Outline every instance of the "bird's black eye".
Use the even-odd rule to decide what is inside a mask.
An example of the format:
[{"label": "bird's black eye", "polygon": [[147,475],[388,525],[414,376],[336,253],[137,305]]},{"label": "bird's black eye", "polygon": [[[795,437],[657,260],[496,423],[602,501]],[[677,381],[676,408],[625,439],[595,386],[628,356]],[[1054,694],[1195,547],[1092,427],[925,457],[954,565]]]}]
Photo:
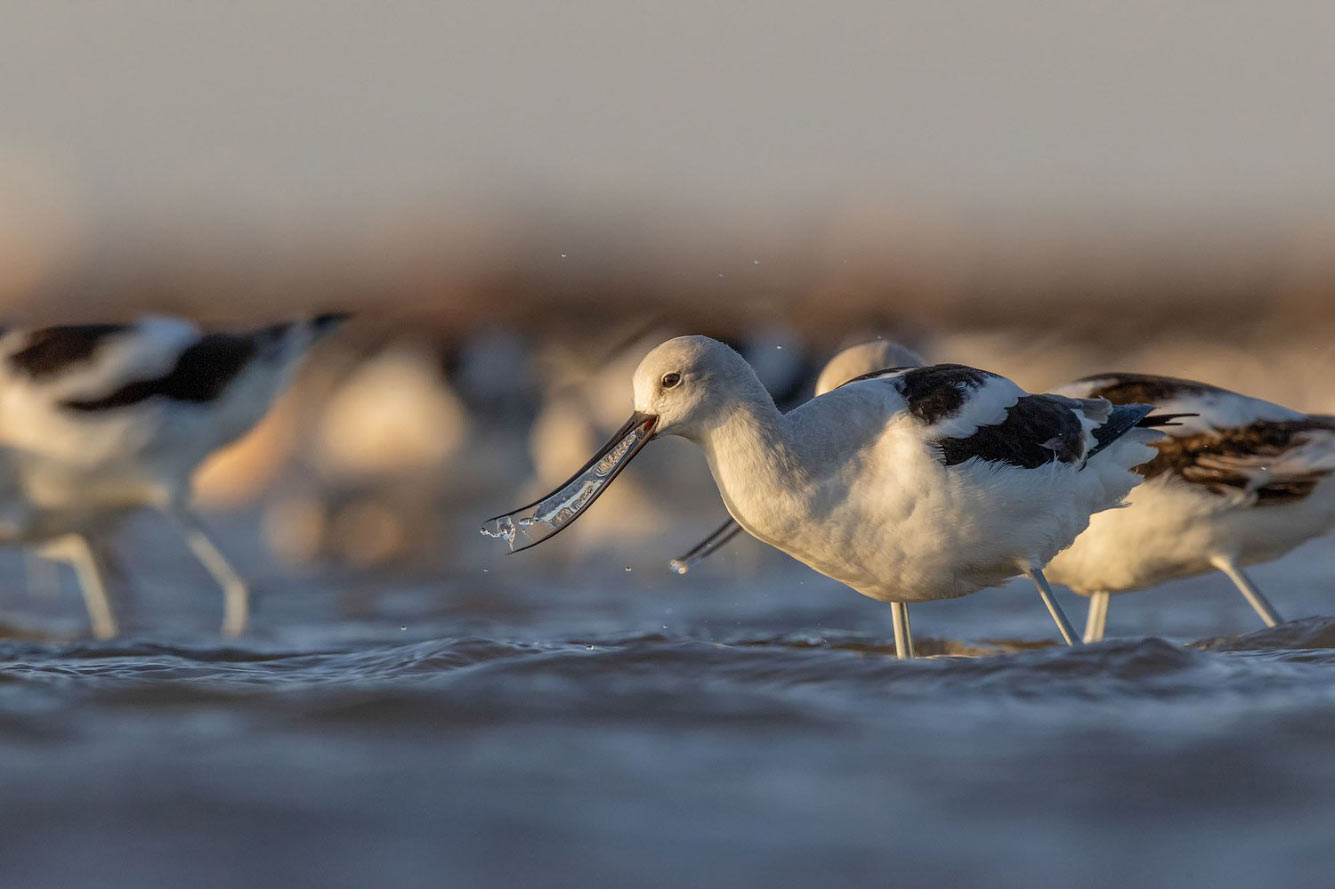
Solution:
[{"label": "bird's black eye", "polygon": [[681,375],[675,372],[671,372],[664,375],[661,380],[661,384],[664,389],[670,389],[676,387],[681,381]]}]

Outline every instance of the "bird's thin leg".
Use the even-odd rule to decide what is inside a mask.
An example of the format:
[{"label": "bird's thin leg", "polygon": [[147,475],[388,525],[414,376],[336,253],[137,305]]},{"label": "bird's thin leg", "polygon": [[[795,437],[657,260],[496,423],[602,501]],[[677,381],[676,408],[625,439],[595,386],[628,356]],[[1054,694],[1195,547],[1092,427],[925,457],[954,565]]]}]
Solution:
[{"label": "bird's thin leg", "polygon": [[108,639],[117,635],[118,627],[109,602],[102,569],[95,551],[85,536],[72,534],[60,540],[47,551],[51,556],[68,562],[74,570],[83,595],[93,635],[99,639]]},{"label": "bird's thin leg", "polygon": [[1064,640],[1068,646],[1075,646],[1081,644],[1080,640],[1055,598],[1049,585],[1040,567],[1032,564],[1025,572],[1035,584],[1044,603],[1055,622]]},{"label": "bird's thin leg", "polygon": [[1224,555],[1217,555],[1211,558],[1211,563],[1219,570],[1227,575],[1235,584],[1266,626],[1274,626],[1283,620],[1268,601],[1232,557]]},{"label": "bird's thin leg", "polygon": [[915,658],[908,612],[906,603],[900,602],[892,602],[891,606],[897,659],[910,659]]},{"label": "bird's thin leg", "polygon": [[225,607],[222,634],[235,637],[245,631],[249,614],[249,587],[223,554],[199,519],[188,507],[178,506],[168,510],[167,514],[175,521],[193,554],[222,588]]},{"label": "bird's thin leg", "polygon": [[1083,637],[1085,643],[1099,642],[1104,638],[1110,595],[1107,591],[1101,591],[1090,594],[1086,625]]}]

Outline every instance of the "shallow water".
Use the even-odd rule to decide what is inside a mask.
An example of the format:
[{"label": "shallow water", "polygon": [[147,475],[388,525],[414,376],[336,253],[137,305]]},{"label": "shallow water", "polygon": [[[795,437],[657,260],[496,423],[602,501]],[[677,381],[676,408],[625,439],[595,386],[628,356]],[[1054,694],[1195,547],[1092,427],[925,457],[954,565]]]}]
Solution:
[{"label": "shallow water", "polygon": [[[0,643],[0,745],[3,749],[0,886],[488,886],[1048,885],[1289,885],[1323,879],[1335,862],[1335,620],[1304,618],[1265,632],[1226,580],[1205,578],[1112,602],[1110,633],[1150,631],[1075,651],[1062,649],[1036,595],[1022,585],[913,611],[922,649],[977,653],[901,663],[888,658],[888,610],[784,562],[757,578],[738,580],[728,554],[680,579],[656,561],[585,566],[564,579],[521,556],[443,579],[262,577],[255,634],[223,644],[208,629],[218,606],[208,586],[152,581],[138,598],[131,637],[113,643],[12,639]],[[1256,573],[1286,617],[1312,613],[1335,601],[1328,546],[1317,545]],[[58,602],[8,597],[13,624],[74,630],[78,604],[68,591]],[[1078,624],[1084,603],[1063,591],[1060,597]]]}]

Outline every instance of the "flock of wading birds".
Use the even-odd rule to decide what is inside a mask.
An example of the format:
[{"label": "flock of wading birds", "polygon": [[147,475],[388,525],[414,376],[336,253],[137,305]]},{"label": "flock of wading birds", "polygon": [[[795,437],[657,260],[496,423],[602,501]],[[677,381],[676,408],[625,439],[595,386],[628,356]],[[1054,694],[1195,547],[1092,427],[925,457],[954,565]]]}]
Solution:
[{"label": "flock of wading birds", "polygon": [[[634,372],[632,417],[566,482],[536,502],[488,521],[481,530],[518,552],[554,536],[584,513],[653,438],[678,435],[701,447],[731,519],[673,565],[681,573],[743,530],[865,595],[890,603],[897,655],[914,655],[907,604],[965,596],[1022,574],[1030,577],[1068,645],[1081,641],[1051,592],[1049,578],[1091,599],[1083,641],[1103,638],[1110,595],[1218,569],[1229,577],[1268,626],[1281,620],[1244,572],[1244,566],[1277,558],[1335,524],[1335,417],[1311,415],[1201,382],[1145,374],[1109,373],[1088,377],[1046,394],[1030,394],[999,374],[957,364],[925,365],[913,351],[884,340],[845,349],[825,366],[811,401],[782,413],[742,355],[715,339],[686,335],[651,350]],[[243,633],[248,621],[248,587],[190,508],[191,478],[207,456],[246,434],[265,415],[310,347],[343,316],[329,315],[242,332],[203,333],[189,321],[156,316],[129,323],[5,330],[0,345],[0,539],[70,563],[76,572],[96,637],[117,633],[95,539],[129,511],[147,508],[165,513],[224,592],[224,634]]]}]

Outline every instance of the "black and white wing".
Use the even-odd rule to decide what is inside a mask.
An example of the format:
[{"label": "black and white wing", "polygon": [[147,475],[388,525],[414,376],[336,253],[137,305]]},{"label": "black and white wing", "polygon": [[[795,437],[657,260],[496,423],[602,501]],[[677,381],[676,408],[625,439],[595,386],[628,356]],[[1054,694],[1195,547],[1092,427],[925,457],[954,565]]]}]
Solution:
[{"label": "black and white wing", "polygon": [[1084,378],[1060,390],[1075,395],[1101,397],[1120,403],[1130,399],[1152,402],[1158,409],[1183,415],[1180,426],[1166,430],[1170,435],[1155,445],[1159,455],[1142,469],[1147,478],[1170,475],[1215,494],[1256,506],[1276,505],[1300,500],[1310,494],[1320,480],[1335,471],[1335,417],[1302,414],[1287,407],[1200,382],[1147,374],[1113,373]]},{"label": "black and white wing", "polygon": [[[328,316],[241,333],[202,333],[193,323],[177,318],[150,316],[128,324],[100,324],[9,330],[0,335],[0,443],[36,453],[77,455],[81,453],[147,447],[162,423],[170,422],[172,405],[216,402],[245,371],[267,356],[295,355],[340,317]],[[106,438],[107,425],[90,423],[96,419],[117,421],[123,429],[115,446]]]},{"label": "black and white wing", "polygon": [[1030,469],[1057,462],[1083,467],[1086,461],[1138,426],[1158,425],[1147,420],[1153,408],[1145,403],[1119,406],[1098,397],[1076,398],[1053,394],[1030,394],[1008,379],[993,373],[961,365],[935,365],[925,367],[887,370],[869,374],[849,383],[882,380],[894,386],[905,401],[907,412],[923,426],[924,437],[940,448],[942,462],[949,467],[975,459]]},{"label": "black and white wing", "polygon": [[[193,324],[179,319],[154,317],[127,324],[96,324],[8,330],[0,339],[0,442],[24,452],[73,460],[97,459],[86,455],[127,448],[124,435],[114,444],[103,431],[84,423],[69,403],[103,399],[125,387],[169,375],[181,357],[202,336]],[[139,436],[145,439],[152,434],[141,424]]]},{"label": "black and white wing", "polygon": [[0,374],[7,389],[26,391],[53,403],[63,399],[105,392],[129,383],[166,374],[174,367],[182,353],[201,338],[200,332],[191,322],[176,318],[150,317],[134,323],[73,325],[31,329],[9,329],[0,340]]}]

